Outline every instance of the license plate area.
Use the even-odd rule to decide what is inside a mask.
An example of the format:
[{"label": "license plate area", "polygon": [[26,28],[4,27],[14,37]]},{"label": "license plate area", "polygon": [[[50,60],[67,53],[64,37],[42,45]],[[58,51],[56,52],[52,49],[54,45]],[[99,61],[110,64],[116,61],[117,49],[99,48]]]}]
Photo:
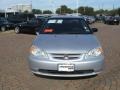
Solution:
[{"label": "license plate area", "polygon": [[58,71],[65,72],[73,72],[74,70],[75,65],[73,64],[58,64]]}]

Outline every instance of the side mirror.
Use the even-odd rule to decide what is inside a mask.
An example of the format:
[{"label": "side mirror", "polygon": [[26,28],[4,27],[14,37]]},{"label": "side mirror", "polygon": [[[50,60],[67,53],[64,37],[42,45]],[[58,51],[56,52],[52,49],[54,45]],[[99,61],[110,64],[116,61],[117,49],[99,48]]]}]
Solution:
[{"label": "side mirror", "polygon": [[96,28],[92,28],[93,33],[94,32],[98,32],[98,29]]}]

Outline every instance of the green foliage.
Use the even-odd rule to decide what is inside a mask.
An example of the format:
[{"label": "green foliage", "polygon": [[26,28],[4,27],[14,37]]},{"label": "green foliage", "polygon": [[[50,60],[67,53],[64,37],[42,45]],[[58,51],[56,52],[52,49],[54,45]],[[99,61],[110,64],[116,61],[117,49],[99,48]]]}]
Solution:
[{"label": "green foliage", "polygon": [[107,15],[109,12],[110,11],[106,10],[101,9],[96,11],[95,10],[95,14],[103,14]]},{"label": "green foliage", "polygon": [[57,12],[55,13],[60,14],[64,14],[68,13],[69,14],[73,13],[73,10],[69,8],[65,5],[63,5],[55,11]]},{"label": "green foliage", "polygon": [[120,8],[116,9],[110,10],[104,10],[102,9],[95,11],[95,14],[99,14],[110,15],[114,16],[115,15],[120,15]]},{"label": "green foliage", "polygon": [[38,9],[34,9],[32,10],[33,14],[42,14],[42,11]]},{"label": "green foliage", "polygon": [[84,15],[94,15],[94,8],[90,7],[79,7],[78,10],[78,12]]},{"label": "green foliage", "polygon": [[52,14],[52,11],[48,10],[44,10],[43,13],[44,14]]},{"label": "green foliage", "polygon": [[120,16],[120,9],[119,7],[117,12]]},{"label": "green foliage", "polygon": [[[86,15],[96,15],[97,14],[104,15],[102,14],[107,15],[120,15],[120,8],[111,10],[102,10],[104,9],[96,10],[95,12],[94,8],[90,7],[84,7],[82,6],[78,8],[78,12],[81,14]],[[73,10],[74,9],[69,8],[65,5],[61,5],[61,7],[56,9],[56,13],[59,14],[67,14],[76,13],[77,11],[77,9]],[[39,9],[34,9],[32,10],[33,14],[42,14],[42,11]],[[44,10],[43,13],[44,14],[52,14],[52,11],[48,10]],[[23,13],[28,13],[28,11],[26,11]]]}]

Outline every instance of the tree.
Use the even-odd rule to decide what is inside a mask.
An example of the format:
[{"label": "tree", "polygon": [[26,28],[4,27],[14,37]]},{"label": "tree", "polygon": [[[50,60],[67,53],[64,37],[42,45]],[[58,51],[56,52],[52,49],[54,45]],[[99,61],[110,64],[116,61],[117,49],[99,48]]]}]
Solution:
[{"label": "tree", "polygon": [[[79,7],[78,9],[78,13],[84,14],[85,10],[84,12],[85,8],[83,7]],[[77,8],[75,11],[77,12]]]},{"label": "tree", "polygon": [[94,8],[90,7],[85,7],[85,14],[90,15],[94,15]]},{"label": "tree", "polygon": [[43,13],[44,14],[52,14],[52,11],[48,10],[44,10]]},{"label": "tree", "polygon": [[61,8],[57,8],[59,9],[56,9],[56,13],[59,14],[61,14]]},{"label": "tree", "polygon": [[34,9],[32,10],[33,14],[42,14],[42,11],[38,9]]},{"label": "tree", "polygon": [[120,16],[120,8],[118,8],[118,13]]},{"label": "tree", "polygon": [[72,9],[67,7],[66,5],[63,5],[55,11],[57,12],[55,13],[60,14],[64,14],[69,13],[69,14],[73,13],[73,10]]},{"label": "tree", "polygon": [[100,15],[104,14],[107,15],[109,11],[107,10],[99,9],[101,10],[97,10],[96,9],[95,14],[100,14]]},{"label": "tree", "polygon": [[94,8],[90,7],[79,7],[78,10],[79,13],[86,15],[94,15]]}]

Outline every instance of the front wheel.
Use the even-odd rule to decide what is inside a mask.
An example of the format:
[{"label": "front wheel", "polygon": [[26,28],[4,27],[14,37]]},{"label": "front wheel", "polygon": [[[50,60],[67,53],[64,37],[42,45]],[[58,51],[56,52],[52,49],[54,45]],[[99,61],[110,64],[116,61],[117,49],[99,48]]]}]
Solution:
[{"label": "front wheel", "polygon": [[15,27],[15,30],[14,30],[16,34],[19,34],[20,32],[20,28],[19,27]]},{"label": "front wheel", "polygon": [[4,26],[2,26],[1,29],[2,32],[5,32],[6,31],[6,27]]}]

